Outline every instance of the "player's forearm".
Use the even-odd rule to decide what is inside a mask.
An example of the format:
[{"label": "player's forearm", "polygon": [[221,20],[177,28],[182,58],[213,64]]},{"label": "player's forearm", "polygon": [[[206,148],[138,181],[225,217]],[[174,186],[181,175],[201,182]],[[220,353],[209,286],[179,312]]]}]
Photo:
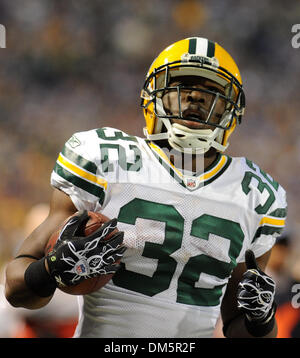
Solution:
[{"label": "player's forearm", "polygon": [[[70,199],[64,194],[56,190],[53,195],[51,207],[53,207],[46,220],[37,227],[22,244],[17,254],[18,255],[31,255],[38,259],[34,260],[33,258],[25,257],[14,259],[8,264],[6,271],[6,280],[5,295],[10,304],[16,307],[24,307],[30,309],[35,309],[45,306],[50,300],[53,295],[43,296],[45,290],[44,287],[45,285],[47,290],[47,275],[42,276],[42,281],[38,275],[34,275],[31,281],[42,289],[42,295],[39,295],[33,292],[26,283],[24,275],[28,267],[33,263],[44,257],[44,249],[51,235],[72,212],[74,208]],[[39,271],[43,274],[41,267],[38,267]]]},{"label": "player's forearm", "polygon": [[277,334],[277,327],[276,320],[273,328],[270,332],[265,335],[260,337],[256,337],[249,333],[245,324],[245,320],[244,315],[240,315],[231,321],[226,330],[226,337],[229,338],[276,338]]},{"label": "player's forearm", "polygon": [[29,309],[36,309],[40,308],[44,306],[49,302],[52,297],[52,295],[48,297],[40,297],[34,294],[28,287],[25,282],[24,277],[25,272],[28,267],[35,260],[28,258],[20,258],[14,260],[7,265],[6,273],[5,294],[6,298],[11,305],[15,307],[23,307]]}]

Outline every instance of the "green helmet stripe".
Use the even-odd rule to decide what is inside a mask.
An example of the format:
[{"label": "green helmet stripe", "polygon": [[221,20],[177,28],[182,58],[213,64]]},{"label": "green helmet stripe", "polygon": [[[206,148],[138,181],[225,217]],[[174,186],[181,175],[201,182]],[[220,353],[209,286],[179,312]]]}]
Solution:
[{"label": "green helmet stripe", "polygon": [[214,57],[215,53],[215,43],[209,40],[208,41],[207,56],[210,57]]},{"label": "green helmet stripe", "polygon": [[189,47],[188,52],[191,54],[196,54],[196,49],[197,39],[195,38],[193,38],[189,40]]}]

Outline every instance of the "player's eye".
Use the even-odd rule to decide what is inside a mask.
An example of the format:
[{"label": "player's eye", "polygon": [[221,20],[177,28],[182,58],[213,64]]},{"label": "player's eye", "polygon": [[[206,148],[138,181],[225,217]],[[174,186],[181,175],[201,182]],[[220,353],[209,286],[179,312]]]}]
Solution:
[{"label": "player's eye", "polygon": [[211,91],[216,93],[220,91],[215,87],[207,87],[207,90]]}]

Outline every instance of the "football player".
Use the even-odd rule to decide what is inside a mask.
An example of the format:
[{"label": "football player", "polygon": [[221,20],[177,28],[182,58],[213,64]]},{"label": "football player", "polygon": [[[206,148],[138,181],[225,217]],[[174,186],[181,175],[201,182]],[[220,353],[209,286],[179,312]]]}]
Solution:
[{"label": "football player", "polygon": [[[80,297],[82,310],[74,337],[211,337],[220,311],[224,325],[223,329],[225,337],[275,337],[277,329],[275,319],[276,304],[274,300],[275,284],[264,272],[272,246],[285,225],[286,205],[285,191],[273,178],[248,159],[230,157],[223,153],[228,148],[230,136],[242,121],[245,107],[245,97],[240,72],[234,60],[219,44],[204,38],[192,37],[174,43],[161,52],[149,68],[141,94],[141,103],[146,122],[144,138],[136,137],[110,127],[75,133],[66,143],[58,157],[51,178],[51,183],[54,188],[49,216],[23,243],[15,259],[9,263],[6,274],[6,297],[12,305],[35,309],[48,303],[58,286],[72,284],[70,263],[80,259],[90,263],[90,253],[84,249],[95,236],[88,238],[80,237],[79,229],[87,219],[87,211],[101,212],[113,220],[97,233],[98,239],[93,254],[104,255],[106,251],[105,235],[115,229],[116,217],[120,234],[110,242],[110,249],[97,274],[115,271],[112,280],[98,291]],[[78,211],[77,215],[67,223],[55,248],[55,259],[50,255],[44,256],[45,246],[50,236],[65,219]],[[81,273],[81,280],[88,279],[89,275]],[[71,250],[68,242],[76,237]],[[116,263],[122,257],[120,265]]]}]

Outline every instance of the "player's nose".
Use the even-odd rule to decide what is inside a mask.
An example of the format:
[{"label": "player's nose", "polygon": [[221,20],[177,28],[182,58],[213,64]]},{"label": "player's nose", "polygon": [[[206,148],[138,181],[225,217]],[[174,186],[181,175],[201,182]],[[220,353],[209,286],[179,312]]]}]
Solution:
[{"label": "player's nose", "polygon": [[196,89],[191,89],[187,95],[187,101],[192,102],[205,103],[205,98],[204,93],[203,93],[198,89],[194,88]]}]

